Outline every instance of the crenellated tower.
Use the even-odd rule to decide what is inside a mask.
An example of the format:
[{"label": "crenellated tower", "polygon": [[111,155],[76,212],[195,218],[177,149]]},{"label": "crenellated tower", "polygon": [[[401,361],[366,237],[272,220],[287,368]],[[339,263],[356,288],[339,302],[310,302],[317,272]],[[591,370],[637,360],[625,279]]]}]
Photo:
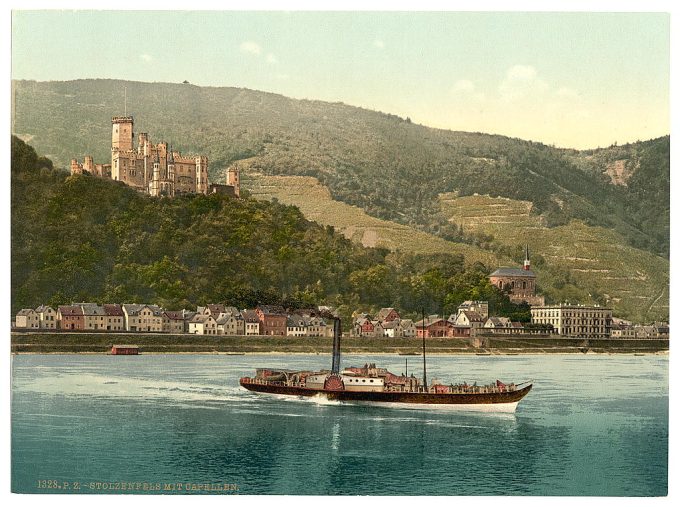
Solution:
[{"label": "crenellated tower", "polygon": [[133,116],[116,116],[112,118],[112,151],[128,151],[133,149]]}]

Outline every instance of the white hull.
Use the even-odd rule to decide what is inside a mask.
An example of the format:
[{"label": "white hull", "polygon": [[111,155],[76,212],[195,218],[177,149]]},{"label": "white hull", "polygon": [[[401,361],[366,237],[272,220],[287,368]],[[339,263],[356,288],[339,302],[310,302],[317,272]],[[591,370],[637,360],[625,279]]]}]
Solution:
[{"label": "white hull", "polygon": [[519,402],[486,404],[430,404],[412,403],[390,402],[354,401],[344,401],[336,403],[346,404],[390,408],[395,408],[413,410],[428,410],[448,412],[473,412],[496,413],[514,413]]}]

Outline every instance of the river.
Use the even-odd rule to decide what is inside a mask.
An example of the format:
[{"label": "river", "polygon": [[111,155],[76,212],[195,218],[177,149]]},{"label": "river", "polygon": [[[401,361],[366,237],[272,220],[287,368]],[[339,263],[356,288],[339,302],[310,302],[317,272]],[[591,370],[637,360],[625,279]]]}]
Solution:
[{"label": "river", "polygon": [[[668,484],[668,355],[587,355],[428,356],[428,378],[448,383],[534,380],[534,388],[513,414],[457,413],[334,404],[249,393],[238,386],[238,379],[259,367],[330,368],[330,358],[322,355],[151,355],[129,356],[89,355],[16,355],[12,357],[12,491],[24,493],[178,493],[195,492],[257,494],[336,495],[543,495],[666,496]],[[398,374],[404,372],[406,357],[390,355],[342,356],[343,367],[375,362]],[[408,358],[409,372],[422,376],[422,359],[412,356]]]}]

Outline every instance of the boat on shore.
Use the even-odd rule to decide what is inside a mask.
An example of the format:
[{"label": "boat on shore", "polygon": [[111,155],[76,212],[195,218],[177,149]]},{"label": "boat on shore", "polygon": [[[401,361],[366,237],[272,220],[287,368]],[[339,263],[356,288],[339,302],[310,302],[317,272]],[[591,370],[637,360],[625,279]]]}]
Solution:
[{"label": "boat on shore", "polygon": [[531,381],[518,384],[496,381],[487,385],[447,384],[434,380],[428,385],[426,368],[425,339],[423,337],[423,380],[419,379],[412,374],[396,375],[373,364],[366,364],[362,367],[351,367],[340,370],[340,348],[341,326],[339,319],[334,318],[334,332],[332,366],[330,370],[295,370],[271,368],[257,369],[254,377],[242,377],[239,382],[242,387],[252,392],[305,398],[318,397],[345,403],[410,408],[421,408],[451,410],[469,410],[495,412],[514,412],[518,404],[532,389]]}]

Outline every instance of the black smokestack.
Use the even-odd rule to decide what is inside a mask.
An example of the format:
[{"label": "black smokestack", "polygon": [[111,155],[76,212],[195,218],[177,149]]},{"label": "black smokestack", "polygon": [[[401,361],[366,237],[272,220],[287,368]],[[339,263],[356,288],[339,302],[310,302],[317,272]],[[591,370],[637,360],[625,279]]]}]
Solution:
[{"label": "black smokestack", "polygon": [[332,374],[339,374],[340,368],[340,344],[342,331],[341,318],[333,318],[334,326],[333,346],[332,365]]}]

